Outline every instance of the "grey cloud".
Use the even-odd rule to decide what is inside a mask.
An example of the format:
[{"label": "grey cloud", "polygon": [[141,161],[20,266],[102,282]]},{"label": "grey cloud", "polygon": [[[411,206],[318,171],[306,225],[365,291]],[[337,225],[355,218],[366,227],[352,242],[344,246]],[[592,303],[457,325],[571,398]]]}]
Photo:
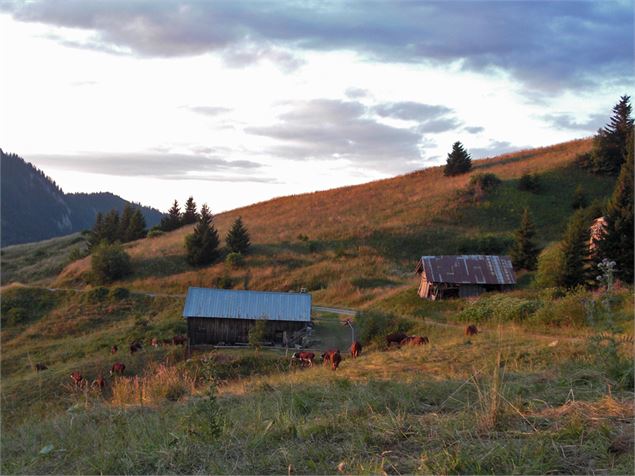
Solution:
[{"label": "grey cloud", "polygon": [[246,160],[229,161],[221,158],[187,154],[165,153],[111,153],[99,154],[88,153],[72,155],[49,154],[34,155],[28,158],[39,165],[82,172],[120,176],[142,176],[172,179],[183,179],[192,178],[199,174],[232,170],[240,170],[249,171],[261,167],[261,164]]},{"label": "grey cloud", "polygon": [[484,131],[485,130],[483,127],[477,126],[468,126],[470,127],[465,127],[464,130],[472,134],[476,134]]},{"label": "grey cloud", "polygon": [[191,106],[186,108],[190,110],[190,111],[201,114],[205,115],[214,116],[220,115],[231,111],[230,108],[211,106]]},{"label": "grey cloud", "polygon": [[449,131],[458,128],[461,124],[461,122],[454,118],[440,118],[437,119],[426,121],[417,126],[416,130],[420,133],[437,133]]},{"label": "grey cloud", "polygon": [[348,98],[353,99],[357,99],[368,96],[369,92],[365,89],[353,87],[350,87],[346,89],[345,93]]},{"label": "grey cloud", "polygon": [[608,114],[601,114],[597,113],[590,116],[586,121],[580,122],[570,114],[548,114],[541,117],[555,127],[559,129],[578,130],[590,132],[594,132],[603,126],[608,122]]},{"label": "grey cloud", "polygon": [[382,117],[392,117],[405,120],[425,121],[435,117],[445,115],[452,112],[452,110],[444,106],[426,104],[414,102],[398,102],[378,105],[372,110]]},{"label": "grey cloud", "polygon": [[246,132],[279,140],[280,144],[271,147],[268,152],[272,154],[294,160],[313,159],[346,159],[356,165],[369,167],[388,172],[398,172],[410,169],[408,162],[420,160],[419,144],[422,138],[415,130],[398,128],[379,123],[366,117],[367,109],[361,103],[350,101],[328,100],[323,99],[289,104],[292,109],[279,116],[279,123],[271,126],[246,128]]},{"label": "grey cloud", "polygon": [[327,51],[347,49],[356,51],[373,60],[392,62],[444,62],[460,60],[463,68],[479,71],[501,68],[534,88],[545,91],[592,86],[611,77],[625,83],[632,77],[633,59],[633,8],[630,0],[596,2],[583,0],[561,1],[411,1],[407,2],[375,1],[370,8],[367,1],[334,2],[232,1],[190,2],[100,0],[89,2],[82,0],[59,1],[3,2],[0,7],[21,21],[42,22],[61,26],[93,30],[96,34],[92,46],[101,44],[105,51],[126,51],[145,56],[178,56],[218,52],[231,62],[243,64],[266,57],[291,64],[295,61],[286,49]]}]

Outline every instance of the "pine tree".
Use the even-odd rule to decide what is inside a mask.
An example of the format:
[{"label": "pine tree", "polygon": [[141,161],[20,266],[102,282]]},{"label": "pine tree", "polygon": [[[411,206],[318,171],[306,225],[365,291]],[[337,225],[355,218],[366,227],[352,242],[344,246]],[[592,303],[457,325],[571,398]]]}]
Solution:
[{"label": "pine tree", "polygon": [[175,199],[172,207],[168,210],[168,214],[162,218],[160,226],[161,230],[166,231],[171,231],[176,229],[180,227],[182,219],[179,205],[177,200]]},{"label": "pine tree", "polygon": [[615,175],[619,172],[620,168],[626,157],[628,137],[633,129],[633,120],[631,117],[631,111],[630,96],[621,96],[619,103],[613,107],[613,114],[608,125],[600,129],[594,139],[593,149],[591,153],[591,168],[595,173],[609,175]]},{"label": "pine tree", "polygon": [[226,244],[229,251],[237,253],[245,254],[248,252],[250,245],[250,238],[248,232],[243,223],[241,217],[238,217],[234,222],[226,237]]},{"label": "pine tree", "polygon": [[186,236],[185,241],[185,245],[187,252],[187,261],[191,264],[195,266],[208,264],[214,261],[219,255],[218,247],[220,242],[218,233],[214,226],[212,217],[205,204],[201,210],[201,217],[197,223],[192,234]]},{"label": "pine tree", "polygon": [[582,186],[583,185],[578,185],[574,193],[572,201],[572,208],[576,210],[584,208],[588,206],[588,198]]},{"label": "pine tree", "polygon": [[578,285],[585,285],[588,281],[588,246],[590,235],[589,228],[583,213],[577,212],[570,219],[560,244],[562,256],[562,266],[557,280],[560,287],[572,288]]},{"label": "pine tree", "polygon": [[535,228],[530,216],[529,211],[526,207],[522,216],[520,228],[515,232],[515,241],[511,253],[512,263],[516,269],[536,270],[538,250],[533,241],[535,233]]},{"label": "pine tree", "polygon": [[105,239],[104,228],[104,222],[103,215],[101,212],[97,212],[95,223],[92,228],[89,240],[89,249],[94,249],[101,241]]},{"label": "pine tree", "polygon": [[452,176],[462,174],[470,171],[472,165],[470,156],[459,141],[458,141],[453,144],[452,152],[448,154],[447,161],[444,171],[444,176]]},{"label": "pine tree", "polygon": [[616,275],[622,280],[629,283],[633,283],[634,261],[634,165],[634,154],[633,131],[627,141],[628,149],[626,160],[622,167],[611,198],[608,204],[605,215],[606,224],[602,239],[598,243],[600,256],[616,262],[617,266]]},{"label": "pine tree", "polygon": [[196,209],[196,203],[191,195],[185,203],[185,209],[182,218],[182,224],[184,225],[196,223],[198,220],[199,215]]},{"label": "pine tree", "polygon": [[130,204],[125,204],[121,217],[119,221],[118,239],[123,243],[130,241],[132,241],[128,234],[131,220],[134,210]]},{"label": "pine tree", "polygon": [[143,238],[146,236],[146,224],[145,219],[140,209],[136,208],[132,214],[129,223],[128,227],[126,231],[126,235],[127,241],[131,241]]},{"label": "pine tree", "polygon": [[120,230],[119,225],[120,221],[119,212],[115,209],[113,209],[105,215],[103,219],[103,239],[109,243],[113,243],[119,240],[120,238],[119,234]]},{"label": "pine tree", "polygon": [[203,221],[209,224],[211,224],[213,220],[213,216],[207,205],[208,204],[203,204],[201,208],[200,216],[199,217],[199,221]]}]

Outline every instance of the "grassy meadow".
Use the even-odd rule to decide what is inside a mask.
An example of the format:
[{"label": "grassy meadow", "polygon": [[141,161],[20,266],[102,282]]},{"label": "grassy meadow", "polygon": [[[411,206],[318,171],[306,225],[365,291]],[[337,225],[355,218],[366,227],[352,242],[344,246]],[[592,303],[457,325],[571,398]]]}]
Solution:
[{"label": "grassy meadow", "polygon": [[[574,157],[590,149],[591,140],[583,140],[476,161],[472,174],[445,179],[439,167],[363,185],[277,199],[217,215],[215,223],[222,237],[237,215],[242,217],[254,243],[242,266],[231,268],[222,261],[200,269],[185,263],[183,244],[190,227],[123,245],[132,258],[134,274],[107,287],[90,284],[90,258],[81,258],[85,241],[80,235],[2,249],[0,356],[2,427],[0,471],[4,474],[630,474],[634,473],[633,288],[619,286],[613,291],[538,289],[531,285],[533,273],[518,273],[519,286],[512,292],[434,302],[418,299],[414,266],[422,254],[505,253],[524,207],[530,207],[541,247],[557,242],[572,211],[574,189],[581,183],[590,202],[605,200],[612,190],[613,180],[590,175],[573,167]],[[310,290],[314,304],[349,307],[360,311],[355,319],[356,334],[365,346],[361,357],[354,360],[347,354],[336,373],[320,365],[304,369],[291,364],[284,349],[216,348],[187,355],[181,346],[147,346],[150,338],[168,338],[185,332],[182,296],[190,285],[214,287],[222,284],[238,289]],[[345,350],[350,343],[350,330],[331,312],[314,312],[315,329],[311,351],[335,347]],[[387,349],[384,336],[397,330],[429,337],[430,345]],[[481,197],[470,193],[470,175],[494,172],[502,183]],[[90,382],[101,373],[108,380],[104,390],[74,387],[68,375],[79,370]],[[541,183],[538,192],[520,191],[517,183],[524,172],[535,174]],[[114,361],[126,363],[125,376],[112,378],[107,374]],[[130,355],[127,346],[137,338],[146,343],[142,351]],[[477,323],[481,333],[467,338],[463,331],[466,324]],[[44,363],[49,369],[36,373],[35,364]]]}]

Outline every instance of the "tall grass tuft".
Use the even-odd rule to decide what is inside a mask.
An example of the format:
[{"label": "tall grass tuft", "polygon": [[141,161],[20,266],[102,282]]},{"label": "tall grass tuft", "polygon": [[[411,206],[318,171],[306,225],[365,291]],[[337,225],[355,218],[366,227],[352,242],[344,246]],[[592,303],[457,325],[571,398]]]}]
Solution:
[{"label": "tall grass tuft", "polygon": [[124,377],[116,378],[112,385],[112,395],[111,404],[116,405],[132,405],[157,404],[167,401],[177,401],[187,395],[195,393],[195,379],[175,367],[166,367],[163,363],[149,369],[144,376]]}]

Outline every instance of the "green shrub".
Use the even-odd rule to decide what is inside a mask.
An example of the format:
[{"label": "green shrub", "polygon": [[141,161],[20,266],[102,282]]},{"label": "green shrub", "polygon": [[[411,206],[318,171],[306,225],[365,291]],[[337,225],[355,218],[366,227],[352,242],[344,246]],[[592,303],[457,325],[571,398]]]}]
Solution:
[{"label": "green shrub", "polygon": [[242,253],[238,252],[230,252],[225,259],[225,265],[231,269],[234,269],[242,267],[244,263],[244,259]]},{"label": "green shrub", "polygon": [[259,349],[266,335],[266,320],[257,320],[253,326],[249,329],[248,334],[248,342],[249,346],[254,348]]},{"label": "green shrub", "polygon": [[508,236],[504,236],[488,234],[485,234],[474,237],[466,237],[461,240],[458,245],[458,253],[475,254],[500,254],[505,252],[513,244],[513,239]]},{"label": "green shrub", "polygon": [[86,293],[86,299],[90,302],[95,303],[104,301],[109,295],[109,289],[103,286],[99,286],[91,289]]},{"label": "green shrub", "polygon": [[458,318],[463,321],[468,322],[478,322],[491,321],[502,322],[511,321],[522,322],[535,313],[543,305],[540,300],[522,298],[500,294],[493,294],[489,295],[485,295],[473,303],[469,304],[459,313]]},{"label": "green shrub", "polygon": [[215,388],[210,385],[205,397],[195,402],[189,409],[182,421],[182,423],[187,433],[194,435],[196,439],[206,443],[210,443],[217,439],[221,434],[223,429],[222,416],[220,408],[216,396]]},{"label": "green shrub", "polygon": [[216,277],[215,284],[217,288],[226,289],[232,289],[234,286],[234,281],[228,274],[224,274],[223,276]]},{"label": "green shrub", "polygon": [[580,288],[567,294],[561,298],[554,299],[546,302],[532,317],[531,321],[535,324],[558,327],[581,327],[590,324],[588,311],[589,293]]},{"label": "green shrub", "polygon": [[160,229],[154,228],[150,230],[147,235],[147,238],[156,238],[164,235],[166,233]]},{"label": "green shrub", "polygon": [[518,189],[522,191],[539,192],[541,187],[540,182],[539,176],[535,174],[524,173],[521,177],[518,183]]},{"label": "green shrub", "polygon": [[103,242],[94,248],[92,255],[92,275],[94,280],[98,283],[106,283],[114,281],[130,274],[132,270],[129,256],[119,244],[110,244]]},{"label": "green shrub", "polygon": [[360,312],[354,320],[358,328],[360,341],[366,343],[374,343],[381,346],[385,344],[384,339],[386,335],[395,332],[407,332],[411,327],[409,322],[395,315],[373,310]]},{"label": "green shrub", "polygon": [[109,294],[111,298],[118,300],[122,300],[126,299],[130,296],[130,292],[129,289],[122,287],[117,287],[112,289],[111,289]]},{"label": "green shrub", "polygon": [[469,187],[473,189],[479,189],[484,192],[488,192],[493,190],[502,182],[495,174],[491,173],[478,173],[471,176],[469,183]]},{"label": "green shrub", "polygon": [[2,315],[2,320],[5,325],[12,326],[24,322],[28,319],[28,315],[24,308],[16,307],[10,309]]},{"label": "green shrub", "polygon": [[559,283],[559,279],[562,272],[563,260],[563,254],[558,242],[544,249],[539,255],[538,260],[537,271],[535,277],[534,285],[539,288],[556,288]]},{"label": "green shrub", "polygon": [[604,370],[605,375],[617,383],[619,387],[629,391],[633,391],[635,383],[635,370],[632,359],[632,343],[628,341],[622,342],[618,336],[607,334],[596,336],[592,336],[589,340],[588,348],[590,355],[595,357],[595,364]]}]

